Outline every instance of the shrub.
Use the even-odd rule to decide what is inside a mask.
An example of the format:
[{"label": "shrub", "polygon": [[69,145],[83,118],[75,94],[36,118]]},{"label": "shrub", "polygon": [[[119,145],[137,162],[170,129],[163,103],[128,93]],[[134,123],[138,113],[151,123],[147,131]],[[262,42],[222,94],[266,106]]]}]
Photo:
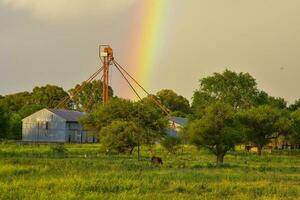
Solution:
[{"label": "shrub", "polygon": [[175,154],[178,149],[179,149],[179,145],[181,144],[181,141],[179,137],[169,136],[168,136],[163,139],[165,140],[162,140],[161,145],[170,153],[171,153]]}]

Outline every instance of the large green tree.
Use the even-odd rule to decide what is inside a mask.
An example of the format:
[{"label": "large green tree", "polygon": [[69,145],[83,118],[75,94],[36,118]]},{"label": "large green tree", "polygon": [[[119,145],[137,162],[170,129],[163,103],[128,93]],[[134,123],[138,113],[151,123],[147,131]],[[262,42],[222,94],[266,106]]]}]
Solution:
[{"label": "large green tree", "polygon": [[289,105],[288,109],[292,111],[295,111],[299,109],[300,107],[300,99],[296,100],[293,104]]},{"label": "large green tree", "polygon": [[109,125],[112,121],[122,120],[125,121],[129,121],[132,119],[132,115],[134,107],[134,103],[128,100],[118,98],[114,98],[109,101],[109,103],[104,106],[100,104],[84,117],[81,120],[81,122],[85,127],[88,130],[95,133],[99,133],[102,128]]},{"label": "large green tree", "polygon": [[263,147],[271,142],[271,139],[275,139],[282,135],[290,135],[293,131],[293,122],[290,117],[288,111],[267,105],[261,105],[263,106],[254,107],[239,113],[239,118],[241,122],[247,128],[246,135],[246,141],[247,141],[254,145],[258,148],[258,155],[261,155]]},{"label": "large green tree", "polygon": [[199,91],[201,91],[207,94],[211,97],[217,100],[222,101],[231,105],[235,108],[248,107],[252,105],[254,100],[253,98],[257,95],[258,92],[256,80],[248,73],[237,73],[226,69],[223,73],[216,73],[212,76],[207,77],[200,80],[200,87]]},{"label": "large green tree", "polygon": [[18,112],[18,113],[22,119],[23,118],[24,118],[44,108],[45,108],[45,106],[33,104],[29,104],[31,105],[26,105],[21,108]]},{"label": "large green tree", "polygon": [[250,74],[246,73],[237,73],[226,69],[223,73],[215,73],[211,76],[204,78],[200,80],[200,85],[199,89],[194,92],[192,104],[192,108],[193,118],[198,118],[202,116],[206,107],[210,104],[215,102],[220,101],[224,102],[230,105],[237,111],[243,109],[247,109],[253,106],[266,105],[270,105],[277,108],[281,109],[285,109],[287,106],[287,102],[282,98],[278,98],[270,96],[265,92],[258,90],[256,81]]},{"label": "large green tree", "polygon": [[4,102],[9,108],[12,112],[18,112],[23,106],[28,105],[32,103],[31,94],[32,93],[26,92],[19,92],[21,93],[17,93],[4,96],[0,101]]},{"label": "large green tree", "polygon": [[144,129],[143,142],[143,144],[149,145],[151,146],[152,145],[166,136],[166,129],[168,125],[168,121],[164,114],[161,110],[157,108],[157,105],[153,106],[153,104],[149,101],[141,101],[134,103],[134,109],[132,113],[132,120],[135,121],[138,125]]},{"label": "large green tree", "polygon": [[107,152],[112,152],[125,153],[129,152],[131,154],[136,146],[138,146],[141,139],[141,132],[143,131],[139,126],[138,128],[137,124],[131,121],[113,121],[113,122],[101,129],[100,133],[101,137],[101,144],[105,147]]},{"label": "large green tree", "polygon": [[8,137],[9,126],[10,116],[11,114],[9,108],[5,103],[1,102],[0,103],[0,139],[3,139]]},{"label": "large green tree", "polygon": [[224,157],[229,150],[234,148],[238,144],[242,141],[243,137],[243,129],[236,117],[235,112],[231,105],[224,103],[220,102],[216,102],[211,104],[205,109],[203,117],[197,120],[192,121],[188,126],[187,130],[190,135],[191,142],[199,147],[204,147],[210,150],[217,158],[217,164],[223,163]]},{"label": "large green tree", "polygon": [[[47,108],[54,108],[65,98],[69,96],[67,92],[62,88],[54,85],[48,85],[40,87],[35,87],[31,95],[32,104],[39,105],[43,106]],[[70,108],[72,106],[69,104],[63,106],[66,108]]]},{"label": "large green tree", "polygon": [[190,107],[189,102],[186,98],[180,95],[179,95],[172,90],[168,89],[164,89],[157,92],[156,96],[161,103],[167,108],[174,113],[171,114],[175,116],[180,116],[184,117],[188,115],[191,111]]},{"label": "large green tree", "polygon": [[18,140],[22,138],[22,118],[18,113],[12,112],[14,113],[11,113],[9,121],[9,125],[8,126],[9,128],[7,132],[7,139],[11,139]]},{"label": "large green tree", "polygon": [[294,122],[294,126],[295,130],[292,135],[291,133],[289,136],[290,141],[294,144],[300,144],[300,108],[299,108],[291,114],[291,116]]},{"label": "large green tree", "polygon": [[160,139],[165,135],[165,129],[167,125],[167,121],[163,115],[154,107],[150,103],[140,102],[135,103],[124,99],[115,98],[110,100],[108,104],[104,105],[99,105],[88,114],[80,120],[82,124],[83,124],[85,128],[93,133],[98,134],[100,133],[100,142],[102,137],[101,132],[102,128],[109,126],[112,122],[117,121],[122,121],[131,122],[135,123],[137,127],[141,128],[142,139],[141,143],[150,145],[153,144]]},{"label": "large green tree", "polygon": [[206,107],[211,103],[218,101],[221,101],[228,104],[232,106],[235,110],[243,108],[248,108],[255,104],[256,99],[259,94],[259,90],[257,88],[257,84],[254,78],[250,74],[246,73],[237,73],[226,69],[223,73],[215,73],[211,76],[204,78],[200,80],[200,88],[194,92],[192,104],[192,110],[194,118],[198,118],[202,116]]},{"label": "large green tree", "polygon": [[[80,84],[78,84],[73,88],[69,90],[70,95],[72,99],[72,101],[75,107],[75,109],[87,112],[91,111],[97,105],[102,102],[102,90],[103,86],[101,81],[99,80],[95,80],[89,83],[84,82]],[[112,97],[113,95],[113,90],[110,86],[109,89],[109,96]]]}]

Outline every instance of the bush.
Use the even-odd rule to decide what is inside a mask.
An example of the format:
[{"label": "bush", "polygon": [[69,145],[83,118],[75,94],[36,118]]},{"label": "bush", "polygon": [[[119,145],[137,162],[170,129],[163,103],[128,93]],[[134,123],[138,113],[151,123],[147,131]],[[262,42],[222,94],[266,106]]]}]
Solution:
[{"label": "bush", "polygon": [[179,149],[179,145],[181,144],[181,141],[179,137],[172,136],[168,136],[166,137],[162,140],[161,145],[170,153],[175,154],[178,149]]},{"label": "bush", "polygon": [[111,124],[103,128],[100,132],[100,141],[104,148],[106,149],[107,153],[129,153],[131,154],[136,146],[138,145],[139,135],[141,131],[138,127],[134,122],[118,121],[113,121]]}]

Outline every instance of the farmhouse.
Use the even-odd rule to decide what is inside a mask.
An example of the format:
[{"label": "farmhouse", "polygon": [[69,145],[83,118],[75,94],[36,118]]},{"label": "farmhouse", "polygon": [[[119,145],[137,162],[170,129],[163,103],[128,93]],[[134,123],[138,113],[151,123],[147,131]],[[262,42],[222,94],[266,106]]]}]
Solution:
[{"label": "farmhouse", "polygon": [[81,143],[94,142],[95,138],[93,136],[89,136],[83,128],[78,122],[79,118],[83,116],[86,113],[75,111],[66,110],[60,109],[43,109],[27,117],[22,120],[22,140],[25,142],[58,142],[77,143]]}]

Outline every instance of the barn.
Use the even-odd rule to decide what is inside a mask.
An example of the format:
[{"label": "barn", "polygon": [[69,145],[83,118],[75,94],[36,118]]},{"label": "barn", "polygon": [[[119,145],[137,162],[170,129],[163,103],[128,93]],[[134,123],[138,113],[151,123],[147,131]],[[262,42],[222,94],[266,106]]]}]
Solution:
[{"label": "barn", "polygon": [[181,128],[183,128],[187,125],[188,121],[188,119],[187,118],[179,117],[169,117],[168,120],[169,120],[169,124],[170,128],[167,129],[167,132],[168,136],[174,137],[178,137],[178,132],[179,132]]},{"label": "barn", "polygon": [[83,143],[94,142],[96,141],[95,137],[88,134],[79,123],[78,120],[86,114],[82,112],[60,109],[43,109],[27,117],[22,120],[22,141],[27,142],[45,142],[49,143],[53,142],[72,143]]}]

